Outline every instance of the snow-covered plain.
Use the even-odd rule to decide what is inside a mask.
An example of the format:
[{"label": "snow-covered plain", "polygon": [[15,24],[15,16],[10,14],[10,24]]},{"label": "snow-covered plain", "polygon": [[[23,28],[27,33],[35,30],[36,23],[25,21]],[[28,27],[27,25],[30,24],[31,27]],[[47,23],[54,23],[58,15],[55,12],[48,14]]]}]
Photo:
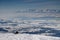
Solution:
[{"label": "snow-covered plain", "polygon": [[[0,20],[0,40],[60,40],[60,20]],[[17,34],[15,34],[16,31],[20,32]]]},{"label": "snow-covered plain", "polygon": [[0,40],[60,40],[60,38],[58,37],[45,36],[41,35],[37,35],[25,34],[14,34],[10,33],[2,34],[0,32]]}]

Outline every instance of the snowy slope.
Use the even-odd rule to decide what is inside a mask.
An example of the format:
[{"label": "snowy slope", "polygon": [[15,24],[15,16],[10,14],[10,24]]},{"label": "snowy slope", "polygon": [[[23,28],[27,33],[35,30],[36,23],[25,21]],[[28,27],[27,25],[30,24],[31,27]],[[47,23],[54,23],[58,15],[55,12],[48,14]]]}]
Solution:
[{"label": "snowy slope", "polygon": [[3,34],[0,33],[0,40],[60,40],[60,38],[58,37],[45,36],[41,35],[37,35],[25,34],[13,34],[9,33]]}]

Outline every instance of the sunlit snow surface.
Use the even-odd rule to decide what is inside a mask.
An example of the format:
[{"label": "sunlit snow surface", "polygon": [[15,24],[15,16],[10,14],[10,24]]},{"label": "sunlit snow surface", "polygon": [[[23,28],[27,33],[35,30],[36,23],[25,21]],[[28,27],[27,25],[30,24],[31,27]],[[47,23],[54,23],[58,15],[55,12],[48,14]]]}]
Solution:
[{"label": "sunlit snow surface", "polygon": [[2,34],[0,32],[0,40],[60,40],[60,38],[58,37],[45,36],[41,35],[37,35],[25,34],[14,34],[10,33]]},{"label": "sunlit snow surface", "polygon": [[11,20],[13,21],[9,20],[6,20],[2,21],[1,19],[0,24],[0,33],[15,33],[15,31],[18,31],[19,33],[28,34],[42,34],[47,35],[60,37],[60,21],[58,20],[22,20],[18,21],[17,19],[17,21]]},{"label": "sunlit snow surface", "polygon": [[[2,20],[1,18],[0,23],[0,40],[5,40],[3,39],[8,40],[60,40],[60,20]],[[18,34],[15,34],[16,31],[18,31]]]}]

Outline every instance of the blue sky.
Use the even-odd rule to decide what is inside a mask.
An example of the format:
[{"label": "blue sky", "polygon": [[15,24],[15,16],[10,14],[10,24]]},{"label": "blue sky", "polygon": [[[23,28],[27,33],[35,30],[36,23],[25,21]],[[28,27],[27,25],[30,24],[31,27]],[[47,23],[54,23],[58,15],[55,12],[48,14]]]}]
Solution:
[{"label": "blue sky", "polygon": [[[27,16],[27,17],[29,16],[30,17],[30,15],[33,16],[31,13],[30,14],[28,13],[28,14],[24,14],[24,13],[16,13],[16,11],[22,10],[22,9],[29,9],[29,8],[32,8],[32,9],[35,8],[35,9],[39,9],[40,8],[40,9],[60,9],[60,0],[0,0],[0,18],[4,18],[4,17]],[[34,17],[35,17],[35,14]],[[27,15],[29,15],[27,16]]]},{"label": "blue sky", "polygon": [[39,7],[40,8],[45,6],[46,7],[50,6],[51,7],[55,6],[55,8],[60,6],[60,0],[0,0],[0,9],[1,7],[4,8],[2,7],[7,8],[7,7],[10,8],[25,8],[29,7],[27,8],[34,7],[32,8],[37,7],[35,8]]}]

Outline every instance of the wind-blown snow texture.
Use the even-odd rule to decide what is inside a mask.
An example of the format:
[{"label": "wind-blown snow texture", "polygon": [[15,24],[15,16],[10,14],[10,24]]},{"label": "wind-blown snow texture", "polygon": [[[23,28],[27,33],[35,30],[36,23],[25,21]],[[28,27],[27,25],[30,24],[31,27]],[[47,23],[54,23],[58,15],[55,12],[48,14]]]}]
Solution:
[{"label": "wind-blown snow texture", "polygon": [[[13,19],[0,19],[0,40],[60,40],[60,20],[22,20],[18,18],[17,19],[15,18]],[[18,34],[15,33],[18,32]],[[22,17],[22,19],[23,19],[23,18]]]},{"label": "wind-blown snow texture", "polygon": [[60,40],[60,38],[58,37],[53,37],[40,35],[35,35],[23,34],[12,34],[6,33],[8,34],[1,34],[0,32],[0,40]]},{"label": "wind-blown snow texture", "polygon": [[16,20],[18,21],[14,20],[16,21],[12,20],[1,20],[0,23],[0,33],[14,33],[14,35],[17,30],[19,33],[20,34],[33,34],[42,35],[49,36],[60,37],[60,21],[58,20],[59,21],[55,20]]}]

